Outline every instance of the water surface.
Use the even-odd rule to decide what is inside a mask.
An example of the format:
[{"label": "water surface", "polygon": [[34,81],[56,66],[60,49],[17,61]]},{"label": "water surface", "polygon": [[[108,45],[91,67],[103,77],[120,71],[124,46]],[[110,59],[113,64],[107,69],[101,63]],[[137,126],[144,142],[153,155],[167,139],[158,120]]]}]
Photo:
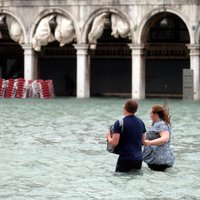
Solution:
[{"label": "water surface", "polygon": [[[11,200],[64,200],[68,199],[73,200],[101,200],[105,199],[114,200],[136,200],[140,199],[153,200],[162,199],[166,200],[177,199],[183,200],[200,199],[200,102],[176,100],[169,100],[168,102],[170,109],[173,130],[172,143],[176,156],[176,162],[174,167],[165,172],[157,172],[151,171],[144,163],[141,172],[129,174],[114,173],[117,156],[106,152],[105,134],[107,127],[122,116],[125,99],[121,98],[93,98],[87,99],[65,98],[56,98],[51,100],[35,99],[0,99],[0,117],[1,121],[0,132],[0,199]],[[143,119],[147,127],[150,125],[149,110],[152,104],[159,103],[163,104],[164,100],[153,99],[140,101],[137,116]]]}]

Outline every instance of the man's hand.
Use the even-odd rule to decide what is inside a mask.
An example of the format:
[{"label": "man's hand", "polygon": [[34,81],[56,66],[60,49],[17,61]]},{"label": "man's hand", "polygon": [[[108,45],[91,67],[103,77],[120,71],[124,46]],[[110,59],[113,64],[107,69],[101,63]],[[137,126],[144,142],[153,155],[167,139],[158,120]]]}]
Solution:
[{"label": "man's hand", "polygon": [[108,141],[109,141],[109,140],[111,137],[110,131],[109,129],[106,133],[106,137]]}]

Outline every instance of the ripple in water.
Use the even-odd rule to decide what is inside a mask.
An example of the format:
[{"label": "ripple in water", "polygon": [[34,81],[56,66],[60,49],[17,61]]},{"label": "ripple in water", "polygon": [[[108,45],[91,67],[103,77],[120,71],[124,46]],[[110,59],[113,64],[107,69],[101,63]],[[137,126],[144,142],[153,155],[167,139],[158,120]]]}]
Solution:
[{"label": "ripple in water", "polygon": [[[176,100],[169,100],[170,111],[172,118],[173,133],[172,140],[173,145],[176,155],[176,161],[175,166],[164,173],[151,171],[144,163],[141,171],[130,174],[114,173],[117,156],[106,152],[105,132],[110,124],[122,117],[123,106],[126,99],[104,98],[79,99],[73,98],[57,98],[52,100],[32,99],[2,99],[0,104],[1,114],[0,155],[1,160],[0,165],[0,199],[13,200],[39,200],[44,199],[61,200],[68,199],[72,200],[105,199],[121,199],[140,199],[153,200],[160,199],[164,200],[173,199],[200,199],[200,139],[199,128],[200,115],[199,112],[200,102]],[[147,127],[150,123],[149,116],[149,110],[152,104],[161,103],[164,101],[155,99],[139,101],[139,109],[137,115],[144,120]]]}]

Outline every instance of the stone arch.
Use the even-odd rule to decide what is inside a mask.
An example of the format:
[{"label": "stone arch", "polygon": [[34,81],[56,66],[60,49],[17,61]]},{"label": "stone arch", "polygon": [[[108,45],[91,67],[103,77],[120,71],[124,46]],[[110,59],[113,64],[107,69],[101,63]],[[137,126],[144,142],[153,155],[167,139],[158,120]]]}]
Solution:
[{"label": "stone arch", "polygon": [[200,23],[197,23],[199,24],[195,27],[194,25],[193,29],[195,30],[195,35],[194,38],[195,36],[194,43],[199,44],[200,42]]},{"label": "stone arch", "polygon": [[[89,44],[89,60],[88,69],[89,73],[88,77],[90,92],[91,96],[130,96],[131,92],[131,52],[127,44],[131,43],[132,29],[131,23],[126,15],[120,11],[120,10],[108,7],[97,9],[90,13],[87,19],[82,27],[81,34],[81,44]],[[110,79],[113,79],[112,84],[110,84]],[[121,75],[121,71],[125,71],[123,75]]]},{"label": "stone arch", "polygon": [[[182,73],[183,69],[188,69],[190,65],[189,52],[186,46],[189,43],[194,40],[193,35],[193,31],[188,18],[177,11],[171,8],[167,7],[168,8],[163,8],[151,10],[143,19],[140,24],[135,33],[137,36],[137,40],[133,43],[140,44],[144,44],[145,49],[145,53],[143,57],[144,61],[142,67],[144,75],[145,95],[147,97],[156,97],[181,98],[183,94],[183,89]],[[169,26],[167,30],[165,26],[160,26],[163,19],[169,19]],[[184,33],[184,39],[179,36],[182,36],[180,27],[183,27]]]},{"label": "stone arch", "polygon": [[[30,29],[29,38],[30,43],[35,51],[37,66],[37,78],[44,79],[52,79],[54,83],[54,91],[56,95],[66,96],[71,96],[75,95],[75,89],[76,85],[74,84],[76,81],[76,59],[75,54],[76,52],[72,44],[74,40],[79,40],[79,32],[77,20],[70,14],[64,10],[59,8],[51,8],[43,10],[35,16]],[[55,39],[55,32],[57,25],[58,16],[63,16],[60,18],[65,18],[71,21],[70,25],[71,25],[70,29],[73,33],[72,37],[69,37],[69,40],[62,43],[62,41],[57,39],[56,40],[48,40],[41,45],[41,43],[37,46],[33,46],[33,39],[35,36],[35,32],[38,26],[42,19],[47,18],[51,19],[56,17],[56,23],[53,24],[53,29],[56,28],[52,34],[52,27],[47,27],[48,30],[47,37],[49,37],[48,32],[50,28],[50,35],[54,37],[51,38]],[[50,20],[48,20],[45,22],[47,25]],[[64,28],[62,33],[66,33]],[[66,82],[68,82],[68,86],[66,88]],[[67,23],[62,23],[65,25]],[[71,33],[69,31],[69,36]],[[46,52],[45,50],[49,50]]]},{"label": "stone arch", "polygon": [[165,8],[154,9],[148,13],[147,14],[143,19],[137,28],[137,33],[136,31],[137,37],[134,37],[138,39],[133,42],[140,44],[140,43],[144,43],[144,39],[145,39],[148,33],[149,29],[146,29],[146,25],[147,26],[154,22],[155,21],[151,21],[151,20],[154,16],[158,14],[171,13],[179,17],[185,24],[188,30],[190,39],[190,43],[192,43],[194,42],[194,38],[192,33],[192,29],[189,24],[189,19],[181,13],[178,11],[169,7],[165,7]]},{"label": "stone arch", "polygon": [[51,14],[59,14],[64,16],[71,20],[72,20],[74,27],[76,36],[76,40],[79,41],[79,30],[77,20],[75,20],[75,19],[71,14],[60,8],[52,8],[50,9],[46,9],[42,11],[38,14],[36,16],[34,19],[30,29],[29,37],[29,41],[31,44],[31,40],[34,35],[36,29],[41,19]]},{"label": "stone arch", "polygon": [[22,30],[23,34],[23,39],[24,37],[23,41],[24,39],[23,43],[27,43],[28,41],[28,39],[26,30],[23,19],[18,15],[13,12],[12,12],[8,10],[4,10],[4,8],[1,12],[1,15],[8,15],[14,18],[19,24]]},{"label": "stone arch", "polygon": [[91,14],[90,15],[83,26],[81,33],[81,37],[80,42],[83,43],[87,43],[88,41],[87,37],[90,30],[91,25],[94,19],[101,14],[106,13],[113,13],[118,15],[124,20],[126,21],[129,26],[131,33],[131,37],[133,37],[132,30],[132,25],[130,21],[128,19],[128,15],[127,17],[124,13],[117,9],[111,8],[107,7],[109,8],[101,8],[96,10]]}]

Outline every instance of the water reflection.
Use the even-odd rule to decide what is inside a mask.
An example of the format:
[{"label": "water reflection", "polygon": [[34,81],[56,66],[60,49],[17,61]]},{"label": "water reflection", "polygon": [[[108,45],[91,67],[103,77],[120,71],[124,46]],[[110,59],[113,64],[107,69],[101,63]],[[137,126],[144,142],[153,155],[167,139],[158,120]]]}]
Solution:
[{"label": "water reflection", "polygon": [[[169,100],[170,111],[172,118],[173,133],[172,138],[172,144],[176,154],[176,162],[173,168],[164,173],[151,171],[144,163],[141,172],[126,174],[114,173],[117,156],[106,152],[105,133],[107,127],[117,119],[122,117],[122,112],[125,99],[105,98],[78,99],[74,98],[57,98],[52,100],[34,99],[1,99],[0,106],[1,113],[0,154],[0,199],[12,200],[17,199],[37,200],[46,199],[60,200],[67,199],[77,200],[100,199],[154,199],[200,199],[200,144],[199,127],[200,116],[199,112],[200,102],[176,100]],[[157,103],[162,103],[165,101],[155,99],[139,101],[139,109],[137,114],[145,122],[147,126],[150,125],[149,116],[149,110],[152,104]]]}]

